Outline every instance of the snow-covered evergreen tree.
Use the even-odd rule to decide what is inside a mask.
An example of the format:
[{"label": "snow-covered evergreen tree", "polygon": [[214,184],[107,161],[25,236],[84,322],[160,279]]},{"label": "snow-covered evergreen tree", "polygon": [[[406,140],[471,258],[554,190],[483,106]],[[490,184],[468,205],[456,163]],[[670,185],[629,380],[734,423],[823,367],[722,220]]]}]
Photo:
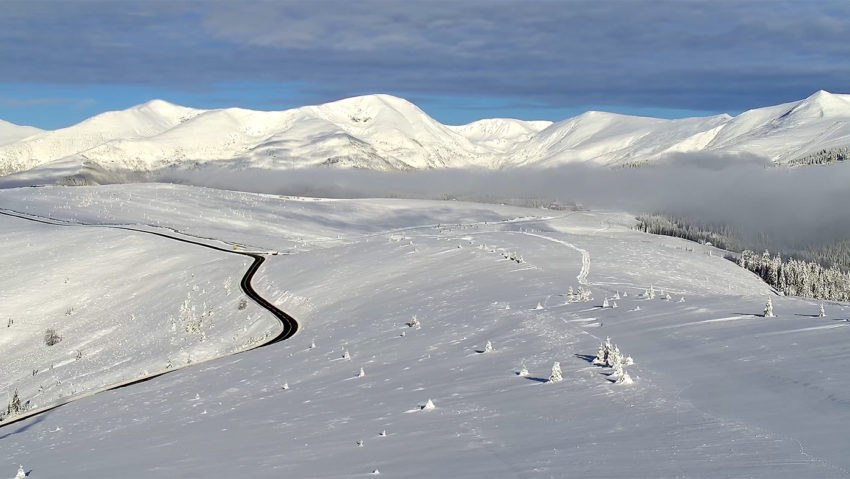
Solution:
[{"label": "snow-covered evergreen tree", "polygon": [[364,368],[361,367],[357,376],[359,378],[365,377],[365,373]]},{"label": "snow-covered evergreen tree", "polygon": [[426,402],[425,405],[421,406],[422,411],[423,410],[434,410],[436,407],[433,401],[429,398]]},{"label": "snow-covered evergreen tree", "polygon": [[544,309],[541,303],[539,302],[538,302],[536,307],[533,309],[537,310],[541,310]]},{"label": "snow-covered evergreen tree", "polygon": [[555,383],[559,382],[563,380],[562,373],[560,366],[560,362],[554,362],[550,376],[548,379],[548,382]]},{"label": "snow-covered evergreen tree", "polygon": [[484,353],[492,353],[494,350],[491,341],[488,340],[483,350]]},{"label": "snow-covered evergreen tree", "polygon": [[771,298],[768,297],[768,299],[764,309],[764,313],[763,316],[767,318],[768,317],[775,317]]},{"label": "snow-covered evergreen tree", "polygon": [[592,363],[596,365],[603,365],[601,366],[607,365],[608,347],[607,349],[606,344],[610,344],[610,338],[606,338],[606,342],[601,343],[599,347],[595,358]]},{"label": "snow-covered evergreen tree", "polygon": [[603,301],[602,308],[609,308],[610,306],[609,302],[606,296]]},{"label": "snow-covered evergreen tree", "polygon": [[826,317],[826,313],[824,308],[824,304],[822,303],[820,303],[819,308],[819,312],[818,316],[821,317]]},{"label": "snow-covered evergreen tree", "polygon": [[421,324],[416,315],[413,315],[412,319],[407,323],[406,323],[408,327],[419,329],[421,328]]},{"label": "snow-covered evergreen tree", "polygon": [[27,474],[23,467],[19,464],[19,468],[15,477],[15,479],[25,479],[27,476]]},{"label": "snow-covered evergreen tree", "polygon": [[346,349],[343,354],[342,357],[342,358],[346,360],[350,360],[351,357],[349,351]]}]

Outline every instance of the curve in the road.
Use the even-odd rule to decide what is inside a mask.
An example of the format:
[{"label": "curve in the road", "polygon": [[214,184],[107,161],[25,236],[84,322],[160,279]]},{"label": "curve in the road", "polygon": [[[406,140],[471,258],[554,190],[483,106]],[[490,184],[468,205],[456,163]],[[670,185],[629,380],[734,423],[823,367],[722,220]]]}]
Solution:
[{"label": "curve in the road", "polygon": [[[0,210],[0,214],[29,221],[56,226],[100,227],[113,229],[117,229],[153,235],[172,240],[195,245],[231,254],[250,257],[254,260],[241,279],[240,286],[243,292],[257,304],[271,313],[280,323],[280,332],[262,343],[242,351],[240,353],[266,346],[283,341],[293,336],[299,330],[299,324],[292,316],[279,309],[256,292],[251,283],[254,276],[266,259],[263,255],[256,253],[232,250],[192,240],[158,232],[124,226],[77,223],[65,223],[49,218],[35,217],[8,210]],[[35,416],[57,408],[78,399],[102,392],[118,389],[150,380],[177,370],[171,369],[149,375],[139,379],[131,380],[71,398],[55,404],[47,406],[23,415],[0,422],[0,428]]]}]

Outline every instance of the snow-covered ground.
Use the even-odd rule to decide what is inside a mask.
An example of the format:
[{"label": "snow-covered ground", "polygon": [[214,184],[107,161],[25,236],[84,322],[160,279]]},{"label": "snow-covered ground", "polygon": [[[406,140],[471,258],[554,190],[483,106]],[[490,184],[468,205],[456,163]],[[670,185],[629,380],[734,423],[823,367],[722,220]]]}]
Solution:
[{"label": "snow-covered ground", "polygon": [[701,157],[752,158],[783,164],[819,151],[850,146],[850,96],[820,91],[799,101],[750,110],[734,117],[726,115],[669,120],[592,111],[558,122],[487,119],[460,126],[442,125],[409,101],[388,95],[369,95],[282,111],[265,112],[242,109],[200,110],[154,100],[123,111],[106,112],[64,129],[43,132],[0,122],[0,175],[19,173],[3,180],[6,185],[106,183],[131,182],[170,174],[191,172],[195,182],[202,181],[198,173],[223,168],[235,171],[250,169],[273,171],[312,167],[357,168],[384,171],[402,171],[440,168],[499,169],[519,166],[541,168],[578,163],[615,167],[678,158],[679,154],[702,153]]},{"label": "snow-covered ground", "polygon": [[[0,464],[11,478],[21,463],[35,477],[365,477],[377,470],[387,477],[850,477],[846,432],[850,426],[850,358],[847,348],[850,312],[846,304],[826,304],[827,318],[817,318],[817,302],[773,297],[777,318],[760,318],[769,289],[754,276],[697,244],[633,231],[629,214],[602,212],[559,212],[467,203],[396,200],[311,200],[162,185],[0,190],[3,208],[75,221],[151,225],[258,249],[291,253],[269,257],[256,279],[256,290],[301,321],[302,331],[289,341],[182,370],[134,386],[89,397],[0,430]],[[185,254],[156,287],[178,284],[177,306],[185,293],[186,269],[215,270],[218,280],[242,270],[240,259],[165,243]],[[613,384],[606,369],[589,362],[607,335],[636,362],[627,369],[635,385]],[[115,247],[115,255],[145,256],[155,239],[138,237],[139,245],[125,245],[131,234],[80,227],[72,239]],[[14,224],[4,219],[0,235],[19,246],[72,231],[68,228]],[[118,267],[90,272],[87,280],[120,295],[112,283],[122,277]],[[154,321],[160,293],[139,295],[137,321]],[[5,295],[14,279],[4,279],[4,301],[42,302],[31,289]],[[568,287],[591,289],[590,302],[567,302]],[[563,382],[546,383],[554,361],[561,362]],[[52,262],[46,245],[27,268]],[[415,314],[422,327],[406,326]],[[430,398],[436,409],[419,409]],[[642,296],[651,284],[656,298]],[[529,377],[516,374],[525,363]],[[489,340],[495,351],[481,353]],[[618,307],[601,308],[604,299]]]},{"label": "snow-covered ground", "polygon": [[[63,227],[36,223],[0,214],[0,226],[4,247],[0,253],[5,274],[0,281],[1,326],[0,341],[4,359],[0,364],[0,385],[4,406],[15,389],[32,410],[109,385],[231,353],[257,344],[266,334],[276,332],[277,323],[256,306],[238,307],[245,297],[239,289],[240,280],[250,261],[243,257],[222,254],[149,235],[101,228]],[[61,339],[57,344],[46,345],[45,332],[52,328]]]}]

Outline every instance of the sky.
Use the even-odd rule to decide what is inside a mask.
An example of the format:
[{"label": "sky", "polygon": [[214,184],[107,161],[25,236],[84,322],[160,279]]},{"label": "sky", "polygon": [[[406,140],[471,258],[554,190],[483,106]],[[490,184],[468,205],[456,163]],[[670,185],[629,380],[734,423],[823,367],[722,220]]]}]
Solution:
[{"label": "sky", "polygon": [[104,111],[122,109],[156,98],[198,108],[240,107],[263,110],[280,110],[368,93],[388,93],[409,99],[442,123],[459,124],[490,117],[560,120],[591,109],[669,118],[726,113],[801,99],[822,88],[835,93],[850,93],[850,3],[845,0],[735,0],[441,1],[352,0],[348,1],[168,1],[3,0],[0,14],[0,119],[51,129],[67,126]]}]

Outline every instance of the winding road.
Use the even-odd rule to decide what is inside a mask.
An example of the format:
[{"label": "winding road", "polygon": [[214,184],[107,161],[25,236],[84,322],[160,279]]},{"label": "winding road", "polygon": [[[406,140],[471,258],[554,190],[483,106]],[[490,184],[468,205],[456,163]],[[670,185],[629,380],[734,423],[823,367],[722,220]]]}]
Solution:
[{"label": "winding road", "polygon": [[[280,331],[274,336],[264,342],[241,351],[237,354],[283,341],[293,336],[299,330],[299,324],[293,317],[279,309],[256,292],[251,283],[254,276],[266,259],[262,253],[233,250],[181,237],[159,232],[119,225],[75,223],[70,223],[50,218],[32,216],[15,211],[0,209],[0,215],[56,226],[77,227],[96,227],[122,230],[153,235],[168,239],[236,255],[251,257],[253,261],[244,274],[240,283],[241,290],[257,304],[271,313],[280,322]],[[170,369],[142,377],[63,399],[59,402],[34,410],[28,411],[21,415],[0,422],[0,428],[49,411],[76,400],[103,392],[122,388],[150,380],[177,370]],[[198,365],[204,362],[199,362],[192,365]]]}]

